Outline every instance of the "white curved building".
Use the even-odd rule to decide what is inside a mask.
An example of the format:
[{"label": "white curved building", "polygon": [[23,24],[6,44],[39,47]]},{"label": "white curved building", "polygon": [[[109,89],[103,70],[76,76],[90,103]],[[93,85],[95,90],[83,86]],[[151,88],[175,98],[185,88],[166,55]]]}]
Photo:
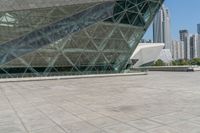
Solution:
[{"label": "white curved building", "polygon": [[158,59],[162,59],[161,60],[168,64],[172,62],[173,61],[172,54],[170,50],[171,49],[162,49],[158,58]]},{"label": "white curved building", "polygon": [[165,44],[163,43],[140,43],[137,47],[132,56],[131,55],[131,60],[134,65],[132,66],[134,67],[138,67],[142,66],[149,65],[154,62],[154,61],[158,59],[159,56],[162,49],[164,48]]}]

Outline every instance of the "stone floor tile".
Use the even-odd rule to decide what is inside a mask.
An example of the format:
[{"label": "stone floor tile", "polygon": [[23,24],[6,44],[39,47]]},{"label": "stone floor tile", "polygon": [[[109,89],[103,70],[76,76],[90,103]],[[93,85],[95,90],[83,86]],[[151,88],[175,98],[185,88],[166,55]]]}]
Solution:
[{"label": "stone floor tile", "polygon": [[45,128],[37,130],[32,131],[29,133],[66,133],[64,130],[58,127],[48,127],[50,128]]},{"label": "stone floor tile", "polygon": [[103,130],[99,129],[96,127],[86,122],[82,121],[83,122],[79,122],[71,124],[67,124],[61,125],[64,130],[68,133],[68,132],[71,133],[96,133],[103,132]]},{"label": "stone floor tile", "polygon": [[142,120],[131,121],[127,123],[131,125],[132,125],[132,126],[137,128],[138,129],[144,130],[147,131],[147,130],[161,126],[161,124],[155,122],[145,119],[140,119]]},{"label": "stone floor tile", "polygon": [[103,128],[107,133],[143,133],[141,131],[135,128],[125,124],[121,123],[119,124],[118,124],[110,126]]},{"label": "stone floor tile", "polygon": [[200,133],[200,126],[197,124],[196,124],[189,122],[179,122],[174,124],[168,125],[171,127],[174,129],[175,129],[180,132],[183,133]]},{"label": "stone floor tile", "polygon": [[[163,127],[154,128],[147,131],[147,133],[183,133],[172,128],[165,126],[161,126]],[[190,133],[190,132],[189,131],[189,133]]]},{"label": "stone floor tile", "polygon": [[87,121],[89,122],[89,123],[101,129],[105,127],[111,126],[116,124],[121,123],[119,121],[106,117],[103,117],[99,118]]}]

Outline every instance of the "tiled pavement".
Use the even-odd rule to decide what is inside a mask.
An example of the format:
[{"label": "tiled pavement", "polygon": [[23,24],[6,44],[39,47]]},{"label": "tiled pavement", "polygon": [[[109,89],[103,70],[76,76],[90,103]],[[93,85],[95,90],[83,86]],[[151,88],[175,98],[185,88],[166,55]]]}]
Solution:
[{"label": "tiled pavement", "polygon": [[200,72],[190,73],[152,72],[149,75],[143,76],[109,77],[99,78],[75,79],[59,80],[39,81],[21,82],[0,83],[0,133],[200,133]]}]

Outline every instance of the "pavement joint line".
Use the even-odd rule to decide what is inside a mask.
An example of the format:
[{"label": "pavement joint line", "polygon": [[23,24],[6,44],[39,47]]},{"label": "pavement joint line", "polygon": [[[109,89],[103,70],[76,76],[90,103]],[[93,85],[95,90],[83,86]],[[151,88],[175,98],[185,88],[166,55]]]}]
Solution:
[{"label": "pavement joint line", "polygon": [[19,120],[23,127],[26,133],[30,133],[28,129],[26,127],[23,121],[19,115],[15,108],[11,102],[9,98],[6,94],[6,92],[4,92],[4,89],[1,89],[1,91],[4,96],[13,110],[15,114]]},{"label": "pavement joint line", "polygon": [[[120,120],[119,120],[108,115],[106,115],[102,113],[100,113],[93,110],[92,109],[89,109],[87,107],[85,107],[77,103],[75,103],[69,100],[67,100],[77,105],[81,106],[81,107],[83,107],[83,108],[87,109],[100,115],[102,115],[103,116],[114,120],[126,125],[136,129],[139,131],[145,132],[145,130],[139,129],[139,128],[135,127],[130,124],[129,124],[125,122]],[[60,105],[58,107],[64,109],[66,112],[67,110],[62,107]],[[86,121],[87,123],[89,123],[89,124],[94,126],[93,124],[91,124],[89,122]],[[141,119],[137,119],[137,120],[141,120]],[[99,128],[97,127],[97,128]],[[84,121],[85,121],[85,120]],[[135,120],[136,121],[136,120]],[[96,126],[95,126],[96,127]],[[104,130],[103,131],[104,131]]]},{"label": "pavement joint line", "polygon": [[[48,119],[56,125],[54,126],[56,126],[61,129],[64,133],[67,133],[67,131],[55,121],[52,119],[44,112],[33,104],[30,103],[33,107],[45,116],[48,118],[46,119]],[[18,94],[26,100],[28,99],[22,95],[22,94],[17,91]],[[27,130],[28,130],[28,129],[27,128]],[[29,132],[28,131],[28,133],[29,133]]]},{"label": "pavement joint line", "polygon": [[[101,130],[106,133],[107,133],[105,130],[98,127],[90,123],[86,120],[80,117],[79,116],[68,111],[66,109],[59,105],[56,105],[57,107],[65,111],[78,118],[90,125],[95,127],[100,130]],[[70,101],[71,100],[66,100],[72,103],[80,106],[86,109],[92,111],[90,112],[94,112],[98,114],[101,114],[99,113],[98,113],[83,106]],[[50,101],[48,101],[49,103],[55,105]],[[102,114],[102,116],[103,116],[103,115]],[[97,119],[98,119],[98,118],[97,117]]]}]

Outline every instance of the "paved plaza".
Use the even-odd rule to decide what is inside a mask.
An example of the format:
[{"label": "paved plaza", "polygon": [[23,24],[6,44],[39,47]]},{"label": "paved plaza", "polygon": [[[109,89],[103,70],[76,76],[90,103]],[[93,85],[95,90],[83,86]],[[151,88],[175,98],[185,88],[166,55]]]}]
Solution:
[{"label": "paved plaza", "polygon": [[94,78],[56,80],[40,81],[20,82],[0,83],[0,133],[200,133],[200,72],[191,72],[186,73],[178,72],[150,72],[149,75]]}]

